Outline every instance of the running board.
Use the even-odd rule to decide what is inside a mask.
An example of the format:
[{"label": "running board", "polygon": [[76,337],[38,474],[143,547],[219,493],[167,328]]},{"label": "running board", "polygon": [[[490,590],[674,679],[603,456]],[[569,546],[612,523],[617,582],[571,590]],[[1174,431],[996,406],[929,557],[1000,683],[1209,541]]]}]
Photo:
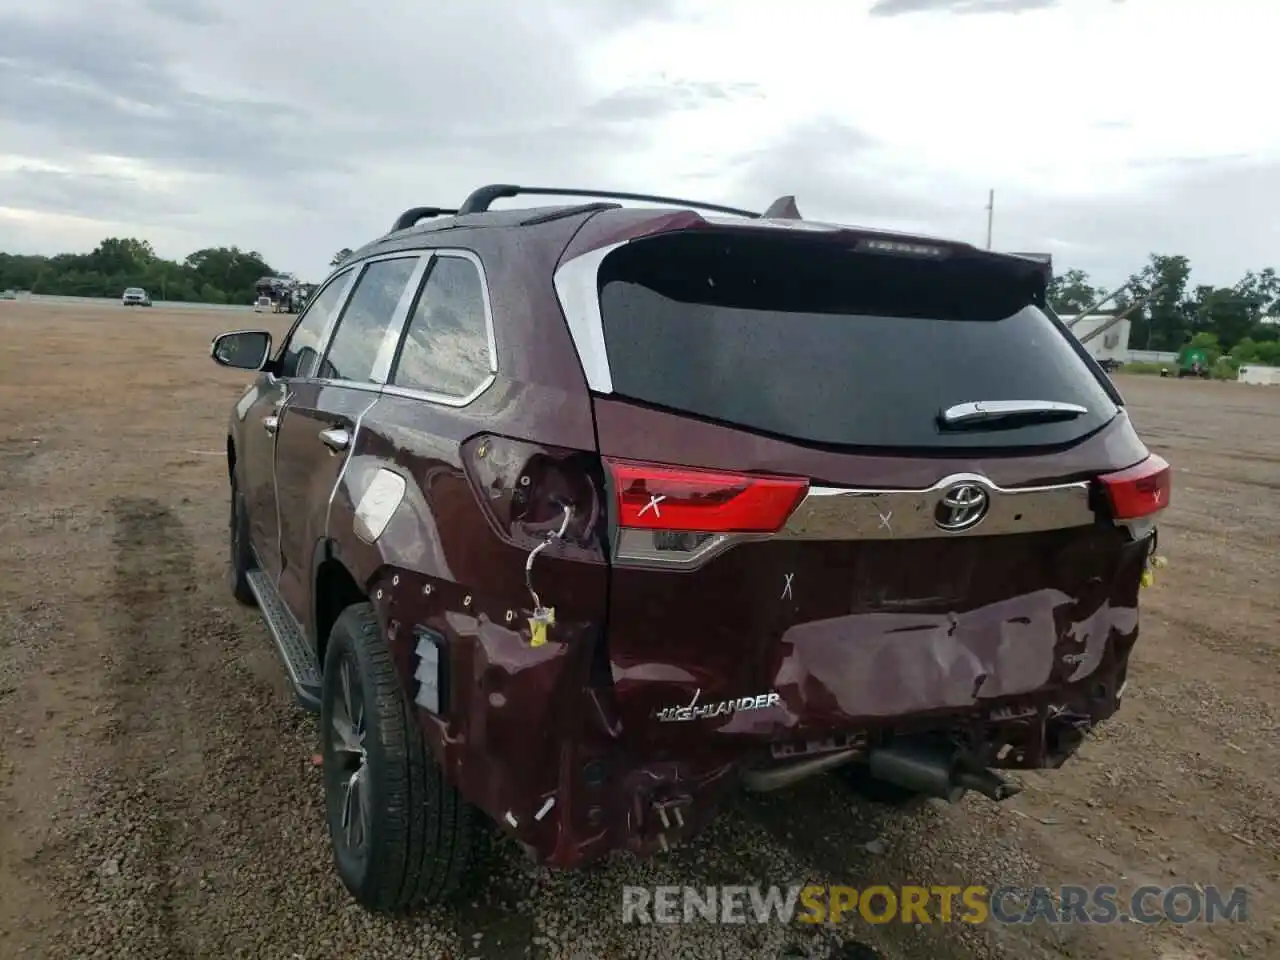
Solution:
[{"label": "running board", "polygon": [[318,661],[296,620],[285,605],[267,574],[260,569],[254,569],[247,574],[248,583],[271,634],[278,653],[285,666],[299,704],[306,710],[318,713],[320,709],[321,671]]}]

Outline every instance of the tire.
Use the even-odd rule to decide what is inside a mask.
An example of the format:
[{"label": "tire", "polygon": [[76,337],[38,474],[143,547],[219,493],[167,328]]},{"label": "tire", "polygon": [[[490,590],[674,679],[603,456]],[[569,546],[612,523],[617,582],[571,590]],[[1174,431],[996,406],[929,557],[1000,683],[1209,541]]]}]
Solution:
[{"label": "tire", "polygon": [[462,892],[476,875],[480,851],[480,815],[443,778],[426,745],[402,687],[372,606],[361,602],[345,609],[334,624],[326,649],[321,696],[321,722],[326,816],[336,867],[344,886],[361,905],[373,912],[398,912],[416,904],[445,902]]},{"label": "tire", "polygon": [[249,520],[244,497],[233,477],[231,483],[230,500],[228,581],[231,592],[237,601],[247,606],[256,606],[256,598],[249,585],[248,575],[255,567],[250,541]]}]

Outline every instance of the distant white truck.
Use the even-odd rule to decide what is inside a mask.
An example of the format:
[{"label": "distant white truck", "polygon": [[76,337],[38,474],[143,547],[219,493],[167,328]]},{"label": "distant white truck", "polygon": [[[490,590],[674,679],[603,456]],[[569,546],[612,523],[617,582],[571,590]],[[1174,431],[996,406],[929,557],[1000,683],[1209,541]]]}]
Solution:
[{"label": "distant white truck", "polygon": [[[1060,315],[1062,320],[1070,326],[1071,333],[1076,336],[1100,365],[1109,372],[1130,361],[1129,339],[1131,326],[1128,317],[1115,321],[1114,314],[1100,314],[1076,315]],[[1103,330],[1104,326],[1113,321],[1113,325]]]},{"label": "distant white truck", "polygon": [[1280,367],[1255,364],[1250,364],[1239,367],[1237,380],[1241,383],[1271,385],[1280,385]]}]

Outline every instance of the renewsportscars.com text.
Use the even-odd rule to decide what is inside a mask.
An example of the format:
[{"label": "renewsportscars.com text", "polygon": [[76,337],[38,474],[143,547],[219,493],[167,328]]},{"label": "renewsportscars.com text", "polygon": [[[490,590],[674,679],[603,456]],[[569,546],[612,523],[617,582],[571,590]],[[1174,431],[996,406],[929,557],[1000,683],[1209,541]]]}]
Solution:
[{"label": "renewsportscars.com text", "polygon": [[1114,885],[1037,886],[1032,888],[940,885],[856,887],[814,884],[789,886],[651,887],[626,886],[623,890],[623,923],[670,924],[701,922],[733,924],[758,923],[902,923],[1031,924],[1194,923],[1245,922],[1248,918],[1246,889],[1182,884],[1168,887],[1141,886],[1126,894]]}]

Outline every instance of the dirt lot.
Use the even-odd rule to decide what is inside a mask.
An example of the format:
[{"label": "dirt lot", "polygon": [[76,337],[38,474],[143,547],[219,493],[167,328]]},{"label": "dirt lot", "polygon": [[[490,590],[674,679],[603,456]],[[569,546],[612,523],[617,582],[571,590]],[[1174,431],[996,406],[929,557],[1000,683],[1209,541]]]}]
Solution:
[{"label": "dirt lot", "polygon": [[[1123,711],[1066,770],[1029,777],[1027,791],[1001,808],[981,799],[906,815],[865,806],[829,780],[808,783],[781,798],[743,801],[692,848],[646,863],[622,856],[586,873],[554,875],[501,851],[494,879],[479,902],[395,920],[369,918],[351,905],[331,869],[323,822],[314,721],[294,708],[264,628],[224,588],[226,493],[223,441],[227,409],[246,380],[208,361],[209,338],[219,330],[255,322],[240,314],[125,310],[115,305],[0,304],[0,957],[637,957],[826,956],[908,958],[1220,958],[1280,956],[1276,898],[1280,891],[1280,660],[1275,628],[1280,616],[1280,389],[1133,377],[1119,379],[1141,430],[1178,470],[1175,504],[1162,530],[1170,565],[1148,596],[1137,663]],[[637,928],[620,924],[622,884],[792,883],[801,879],[845,883],[1070,883],[1247,885],[1250,899],[1247,924],[985,927],[848,924],[838,932],[770,926]]]}]

